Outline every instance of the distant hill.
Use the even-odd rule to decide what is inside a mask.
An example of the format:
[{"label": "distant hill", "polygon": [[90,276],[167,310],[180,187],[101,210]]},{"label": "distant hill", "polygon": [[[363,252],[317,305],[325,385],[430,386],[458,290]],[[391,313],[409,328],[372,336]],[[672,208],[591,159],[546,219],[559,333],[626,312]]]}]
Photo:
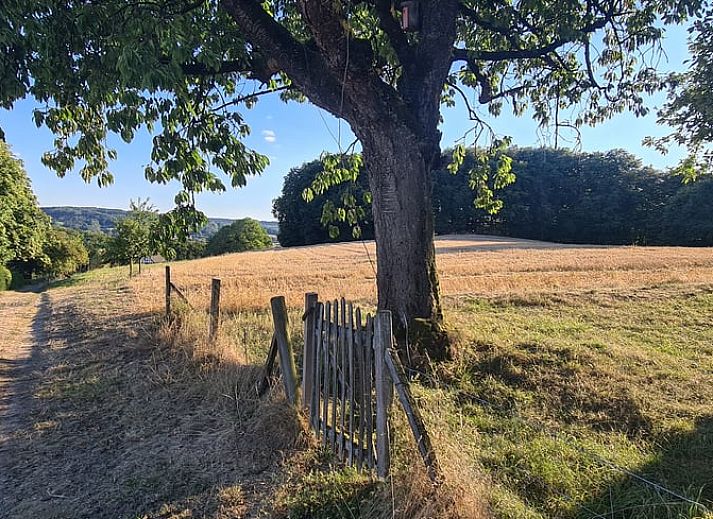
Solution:
[{"label": "distant hill", "polygon": [[[61,207],[42,207],[43,211],[51,217],[54,224],[81,231],[94,230],[112,234],[117,220],[128,215],[128,210],[90,207],[59,206]],[[207,239],[217,232],[222,227],[230,224],[236,220],[221,218],[209,218],[208,223],[195,237]],[[270,235],[276,236],[278,231],[278,223],[273,221],[259,221]]]}]

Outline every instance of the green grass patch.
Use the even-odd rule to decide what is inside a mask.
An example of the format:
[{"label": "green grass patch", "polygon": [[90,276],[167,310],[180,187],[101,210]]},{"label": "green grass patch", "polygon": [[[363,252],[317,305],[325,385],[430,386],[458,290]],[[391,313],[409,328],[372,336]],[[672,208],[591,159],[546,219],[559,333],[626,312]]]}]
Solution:
[{"label": "green grass patch", "polygon": [[[713,292],[708,288],[684,289],[668,287],[633,293],[620,293],[538,296],[533,300],[465,300],[448,316],[461,331],[458,359],[443,367],[438,389],[423,389],[420,397],[429,423],[440,437],[452,435],[469,457],[460,461],[482,469],[491,478],[493,512],[501,518],[701,518],[713,505]],[[698,507],[686,499],[704,504]]]}]

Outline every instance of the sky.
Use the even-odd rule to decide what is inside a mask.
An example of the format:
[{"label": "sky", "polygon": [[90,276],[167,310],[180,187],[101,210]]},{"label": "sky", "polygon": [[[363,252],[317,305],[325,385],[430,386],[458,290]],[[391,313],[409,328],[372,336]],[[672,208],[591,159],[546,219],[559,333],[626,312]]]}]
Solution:
[{"label": "sky", "polygon": [[[243,112],[253,132],[245,140],[247,145],[270,158],[270,166],[259,176],[251,177],[246,187],[228,190],[219,194],[200,194],[197,198],[198,208],[211,217],[234,218],[251,217],[263,220],[272,220],[272,200],[280,194],[284,175],[291,169],[316,158],[324,151],[335,152],[348,146],[354,138],[346,123],[340,123],[329,114],[308,103],[284,103],[275,95],[263,97],[253,109]],[[0,110],[0,124],[15,155],[22,159],[41,206],[85,206],[128,208],[130,199],[149,198],[152,204],[162,212],[173,208],[173,197],[179,189],[179,184],[158,185],[149,183],[143,176],[144,167],[149,161],[152,137],[145,131],[138,134],[131,144],[109,141],[118,150],[118,159],[109,166],[116,180],[112,186],[100,188],[95,183],[86,184],[75,171],[61,178],[41,164],[41,154],[52,149],[53,135],[45,128],[37,128],[32,120],[33,100],[26,99],[16,103],[12,110]],[[594,128],[582,128],[579,149],[586,151],[604,151],[620,147],[641,158],[645,164],[661,169],[674,166],[683,155],[683,150],[673,149],[665,156],[640,144],[645,136],[665,136],[671,129],[656,124],[655,109],[640,119],[630,114],[621,114]],[[551,145],[528,114],[518,118],[508,115],[506,107],[501,117],[488,120],[498,134],[513,136],[513,144],[520,146]],[[450,147],[472,127],[460,101],[455,107],[443,109],[442,148]],[[668,58],[661,63],[661,70],[681,70],[687,53],[685,28],[668,30],[663,46]],[[660,106],[665,98],[659,94],[648,99],[648,107]]]}]

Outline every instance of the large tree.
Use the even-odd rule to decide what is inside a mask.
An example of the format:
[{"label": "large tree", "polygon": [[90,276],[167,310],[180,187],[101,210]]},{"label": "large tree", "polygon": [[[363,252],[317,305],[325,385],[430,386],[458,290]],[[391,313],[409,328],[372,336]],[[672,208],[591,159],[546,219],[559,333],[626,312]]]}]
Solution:
[{"label": "large tree", "polygon": [[[517,115],[527,112],[542,124],[560,128],[598,122],[624,109],[645,114],[642,95],[661,85],[647,59],[655,59],[663,25],[682,21],[700,8],[700,0],[419,0],[410,2],[311,0],[4,0],[0,9],[0,104],[7,107],[28,94],[41,102],[34,119],[56,133],[55,149],[46,155],[44,162],[63,174],[82,161],[81,176],[111,182],[108,163],[116,154],[105,147],[107,131],[131,141],[140,127],[147,126],[155,132],[147,178],[155,183],[178,179],[183,186],[173,224],[192,216],[193,192],[225,189],[214,169],[226,171],[233,186],[245,185],[247,175],[263,170],[268,159],[246,148],[240,139],[249,132],[239,110],[252,105],[263,93],[280,91],[284,99],[306,99],[349,124],[360,143],[369,180],[377,246],[379,307],[394,311],[398,324],[419,317],[440,321],[441,313],[433,238],[430,172],[440,161],[440,106],[461,95],[479,135],[486,122],[471,102],[486,106],[491,115],[498,115],[507,101]],[[494,183],[482,167],[473,184],[484,192]],[[401,6],[408,8],[408,27],[400,27]],[[345,177],[337,171],[333,183]]]},{"label": "large tree", "polygon": [[41,264],[45,259],[43,248],[49,228],[49,219],[39,207],[28,177],[20,160],[12,155],[10,148],[4,143],[0,141],[0,265],[11,263],[16,266],[22,264]]},{"label": "large tree", "polygon": [[693,180],[702,174],[713,174],[713,103],[711,103],[711,93],[713,89],[713,8],[708,4],[709,9],[693,23],[690,29],[689,50],[691,57],[687,71],[673,73],[667,78],[668,94],[668,101],[659,112],[659,122],[673,127],[673,132],[659,139],[647,139],[646,143],[655,146],[665,154],[672,144],[683,146],[688,150],[688,154],[674,171],[683,176],[685,181]]}]

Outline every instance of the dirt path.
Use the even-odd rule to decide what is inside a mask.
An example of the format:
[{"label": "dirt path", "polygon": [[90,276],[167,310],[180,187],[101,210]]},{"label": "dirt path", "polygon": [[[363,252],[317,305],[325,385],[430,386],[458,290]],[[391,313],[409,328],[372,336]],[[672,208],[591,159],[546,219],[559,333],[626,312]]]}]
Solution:
[{"label": "dirt path", "polygon": [[125,517],[129,518],[270,517],[271,491],[282,471],[282,451],[290,447],[290,440],[281,445],[270,438],[260,414],[270,418],[270,410],[245,400],[236,405],[238,393],[232,378],[243,368],[232,366],[229,380],[218,366],[194,361],[188,352],[156,340],[156,316],[137,312],[133,292],[124,282],[49,290],[41,294],[0,294],[0,518],[64,518]]},{"label": "dirt path", "polygon": [[4,443],[14,431],[20,429],[32,405],[31,390],[32,384],[44,368],[40,353],[42,343],[46,342],[46,325],[50,311],[46,294],[40,295],[30,292],[24,293],[9,293],[0,298],[0,446]]}]

